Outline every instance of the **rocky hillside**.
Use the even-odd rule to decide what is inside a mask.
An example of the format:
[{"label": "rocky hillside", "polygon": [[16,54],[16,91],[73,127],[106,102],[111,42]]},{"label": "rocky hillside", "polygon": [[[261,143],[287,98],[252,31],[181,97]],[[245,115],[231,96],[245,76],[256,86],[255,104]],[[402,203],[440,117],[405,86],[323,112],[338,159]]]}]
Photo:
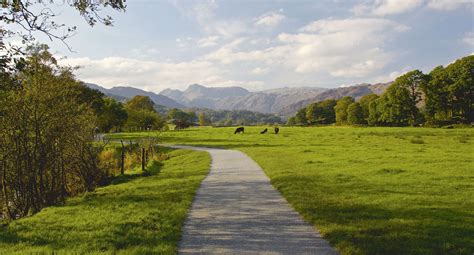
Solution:
[{"label": "rocky hillside", "polygon": [[286,106],[302,100],[314,97],[327,89],[304,87],[296,88],[285,88],[268,90],[257,92],[251,92],[240,87],[207,87],[196,84],[192,84],[184,91],[168,89],[164,90],[159,94],[169,97],[186,106],[191,107],[196,107],[223,110],[247,110],[265,113],[277,113]]},{"label": "rocky hillside", "polygon": [[280,115],[285,116],[289,116],[294,114],[297,110],[307,106],[312,103],[322,101],[329,99],[339,99],[345,96],[350,96],[358,100],[363,96],[368,94],[373,93],[380,95],[387,89],[391,82],[387,83],[381,83],[372,85],[370,84],[361,84],[353,86],[336,88],[327,90],[314,97],[309,98],[301,100],[295,103],[287,105],[277,112]]},{"label": "rocky hillside", "polygon": [[159,94],[168,97],[186,106],[191,107],[197,107],[204,108],[217,109],[216,105],[217,105],[219,101],[224,101],[244,96],[250,93],[249,91],[243,88],[239,87],[207,87],[197,84],[191,85],[184,91],[169,89],[164,90]]}]

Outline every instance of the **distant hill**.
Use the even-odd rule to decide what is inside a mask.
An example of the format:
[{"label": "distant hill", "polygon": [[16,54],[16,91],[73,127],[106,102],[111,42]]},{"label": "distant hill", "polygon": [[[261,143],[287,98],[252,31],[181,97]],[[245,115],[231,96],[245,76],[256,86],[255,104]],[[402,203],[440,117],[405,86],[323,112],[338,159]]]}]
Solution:
[{"label": "distant hill", "polygon": [[87,85],[121,101],[125,101],[130,98],[136,95],[141,95],[148,96],[158,105],[162,105],[168,108],[205,108],[215,110],[243,110],[271,114],[277,114],[281,116],[289,116],[294,114],[297,110],[306,106],[311,103],[321,101],[328,99],[338,99],[345,96],[353,96],[356,100],[365,95],[371,93],[382,94],[391,83],[367,84],[361,84],[353,86],[330,89],[325,88],[305,87],[289,87],[252,92],[240,87],[207,87],[202,85],[196,84],[189,85],[187,89],[183,91],[174,89],[165,89],[158,94],[131,87],[115,87],[107,89],[97,85],[88,83]]},{"label": "distant hill", "polygon": [[351,96],[357,100],[361,98],[362,96],[373,93],[380,95],[387,89],[391,82],[386,83],[370,84],[362,84],[351,86],[332,89],[327,90],[314,97],[308,98],[286,106],[281,109],[278,113],[279,115],[286,116],[293,115],[297,111],[302,108],[312,103],[322,101],[329,99],[339,99],[345,96]]},{"label": "distant hill", "polygon": [[108,89],[102,87],[96,84],[86,83],[87,86],[93,89],[99,90],[103,93],[116,99],[123,102],[137,95],[148,96],[156,105],[160,105],[164,106],[168,108],[185,108],[185,106],[166,96],[154,93],[131,87],[115,87]]},{"label": "distant hill", "polygon": [[285,88],[268,90],[257,92],[252,92],[240,87],[207,87],[196,84],[192,84],[185,91],[166,89],[159,93],[171,98],[188,107],[208,108],[218,110],[244,110],[255,111],[265,113],[276,113],[281,109],[286,106],[304,99],[313,97],[326,90],[321,88],[302,87],[298,88]]},{"label": "distant hill", "polygon": [[182,104],[189,107],[197,107],[204,108],[217,109],[216,105],[222,100],[227,100],[238,97],[246,95],[250,93],[249,91],[243,88],[239,87],[207,87],[197,84],[192,84],[184,91],[170,89],[166,89],[159,93],[163,95],[173,99]]}]

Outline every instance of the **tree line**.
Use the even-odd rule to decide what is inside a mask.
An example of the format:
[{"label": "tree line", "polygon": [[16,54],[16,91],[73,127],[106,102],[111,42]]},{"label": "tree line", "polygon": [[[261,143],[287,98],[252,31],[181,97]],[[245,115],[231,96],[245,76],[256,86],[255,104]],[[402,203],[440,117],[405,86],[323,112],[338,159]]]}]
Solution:
[{"label": "tree line", "polygon": [[446,67],[440,66],[433,69],[430,73],[426,74],[418,70],[411,71],[397,78],[382,95],[370,94],[364,96],[357,102],[351,97],[344,97],[336,101],[332,99],[314,103],[298,110],[296,114],[288,120],[287,125],[316,125],[325,124],[352,125],[387,126],[440,126],[452,124],[468,124],[474,122],[474,56],[471,55],[457,60]]}]

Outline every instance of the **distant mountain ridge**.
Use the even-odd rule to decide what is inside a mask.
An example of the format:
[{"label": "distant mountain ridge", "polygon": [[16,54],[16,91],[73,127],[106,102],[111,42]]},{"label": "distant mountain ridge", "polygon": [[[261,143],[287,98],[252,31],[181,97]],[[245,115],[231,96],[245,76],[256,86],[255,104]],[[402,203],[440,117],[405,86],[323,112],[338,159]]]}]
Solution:
[{"label": "distant mountain ridge", "polygon": [[216,105],[219,101],[237,97],[244,96],[250,93],[249,91],[241,87],[207,87],[197,84],[192,84],[184,91],[169,89],[163,90],[160,94],[168,97],[180,103],[189,107],[196,107],[205,108],[216,109]]},{"label": "distant mountain ridge", "polygon": [[186,106],[191,107],[197,107],[221,110],[244,110],[255,111],[265,113],[276,113],[287,105],[309,98],[313,97],[326,90],[322,88],[303,87],[295,88],[284,88],[267,90],[256,92],[252,92],[240,87],[207,87],[196,84],[192,84],[184,91],[169,89],[163,90],[160,94],[169,97]]},{"label": "distant mountain ridge", "polygon": [[164,106],[168,108],[185,108],[185,106],[166,96],[143,90],[131,87],[125,86],[114,87],[110,89],[104,88],[96,84],[86,83],[87,86],[93,89],[99,90],[99,91],[120,101],[125,101],[128,99],[132,98],[137,95],[148,96],[156,105],[160,105]]},{"label": "distant mountain ridge", "polygon": [[367,84],[360,84],[352,86],[331,89],[311,87],[289,87],[252,92],[242,87],[207,87],[202,85],[196,84],[189,85],[186,90],[166,89],[162,91],[158,94],[131,87],[114,87],[109,90],[94,84],[86,84],[90,87],[99,90],[105,94],[124,101],[136,95],[148,96],[158,105],[162,105],[168,108],[205,108],[215,110],[242,110],[287,116],[293,115],[297,110],[306,106],[314,102],[322,101],[328,99],[338,99],[348,95],[357,99],[369,93],[382,94],[391,83]]}]

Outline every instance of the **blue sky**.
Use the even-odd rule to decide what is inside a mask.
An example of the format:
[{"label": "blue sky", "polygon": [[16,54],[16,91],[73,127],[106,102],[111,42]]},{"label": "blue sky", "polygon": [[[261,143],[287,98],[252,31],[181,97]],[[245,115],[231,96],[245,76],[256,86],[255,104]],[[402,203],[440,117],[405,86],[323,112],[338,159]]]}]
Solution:
[{"label": "blue sky", "polygon": [[167,88],[184,89],[190,84],[197,83],[210,86],[240,86],[253,90],[301,86],[324,87],[337,87],[366,82],[386,82],[409,70],[420,69],[427,72],[437,65],[446,65],[458,58],[472,54],[474,50],[474,5],[472,1],[442,0],[427,0],[311,1],[307,0],[267,1],[234,0],[230,1],[174,1],[130,0],[125,13],[105,11],[114,17],[115,23],[114,27],[97,26],[89,28],[77,13],[67,9],[63,10],[60,20],[68,24],[79,24],[77,35],[67,41],[75,52],[70,52],[59,42],[50,43],[54,54],[67,57],[62,63],[82,66],[77,72],[78,78],[107,87],[126,85],[157,92]]}]

